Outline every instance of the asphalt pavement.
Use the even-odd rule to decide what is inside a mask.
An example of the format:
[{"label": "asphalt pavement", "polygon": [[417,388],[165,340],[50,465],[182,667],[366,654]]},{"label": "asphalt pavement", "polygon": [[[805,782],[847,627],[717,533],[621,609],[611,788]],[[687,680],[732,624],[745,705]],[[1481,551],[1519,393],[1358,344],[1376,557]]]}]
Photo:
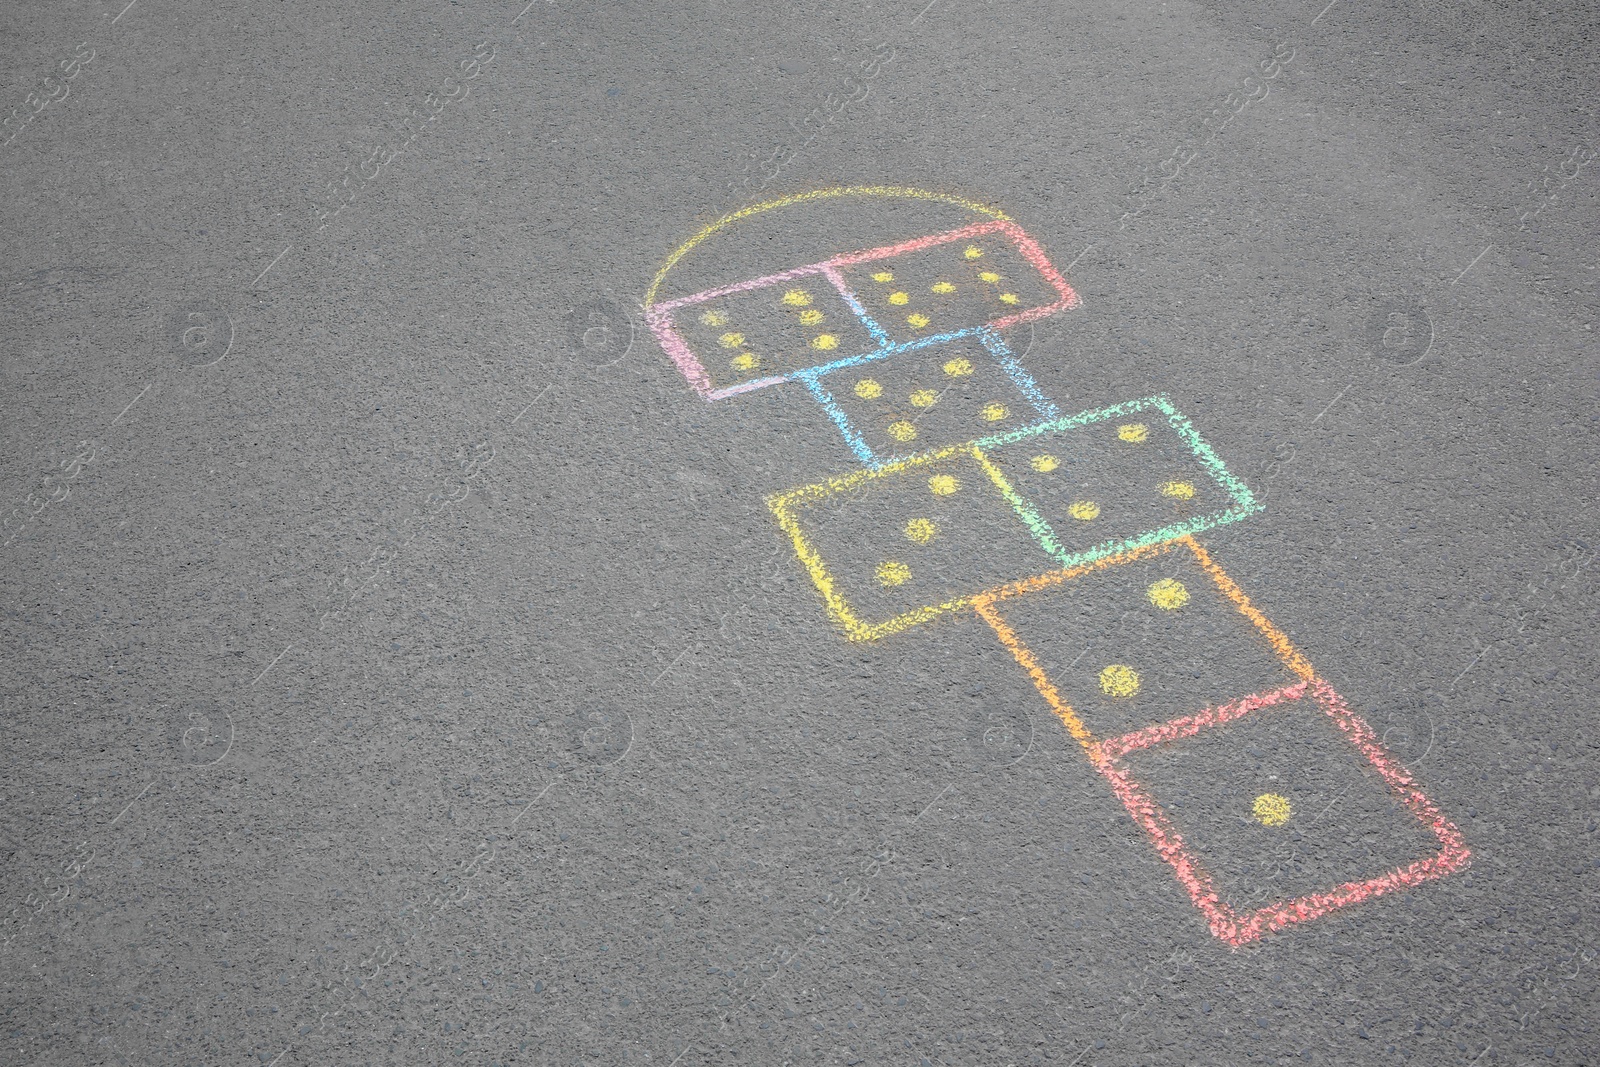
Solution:
[{"label": "asphalt pavement", "polygon": [[874,0],[857,6],[444,1],[8,3],[0,39],[4,259],[0,279],[0,1064],[747,1064],[1600,1064],[1600,748],[1593,739],[1600,243],[1599,17],[1582,2],[1041,3]]}]

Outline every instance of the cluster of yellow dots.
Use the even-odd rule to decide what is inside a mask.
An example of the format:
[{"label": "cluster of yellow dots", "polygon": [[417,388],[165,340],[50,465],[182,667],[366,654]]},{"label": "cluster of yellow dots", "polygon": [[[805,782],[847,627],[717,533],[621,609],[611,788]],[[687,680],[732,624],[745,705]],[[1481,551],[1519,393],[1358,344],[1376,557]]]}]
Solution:
[{"label": "cluster of yellow dots", "polygon": [[[1192,482],[1177,480],[1165,482],[1158,489],[1162,495],[1175,500],[1192,500],[1198,491]],[[1145,443],[1149,438],[1149,427],[1143,423],[1131,423],[1118,426],[1118,436],[1121,441],[1134,444]]]},{"label": "cluster of yellow dots", "polygon": [[[992,286],[1000,287],[1004,276],[992,270],[984,270],[979,272],[978,276],[980,280]],[[997,296],[1000,301],[1008,305],[1016,305],[1021,301],[1017,293],[1002,290]],[[975,245],[968,245],[964,251],[964,257],[970,261],[974,261],[981,258],[984,254],[982,249]]]},{"label": "cluster of yellow dots", "polygon": [[[795,313],[796,320],[803,326],[810,328],[822,327],[826,318],[825,313],[814,306],[812,294],[805,289],[793,288],[785,292],[781,299],[782,306]],[[734,370],[747,373],[760,369],[761,357],[747,348],[745,334],[729,329],[718,337],[718,344],[725,349],[738,351],[729,361]],[[819,351],[832,351],[840,345],[838,335],[820,330],[809,339],[809,346]],[[726,313],[714,309],[703,312],[699,318],[702,323],[713,328],[728,326],[729,319]]]},{"label": "cluster of yellow dots", "polygon": [[[910,303],[911,295],[902,289],[892,289],[885,298],[888,304],[901,309]],[[921,312],[912,312],[904,319],[908,325],[919,330],[927,327],[931,321],[928,315]],[[884,286],[892,285],[895,280],[894,272],[887,270],[881,270],[871,274],[872,280]],[[930,288],[933,293],[946,294],[955,291],[955,287],[951,282],[939,281]]]},{"label": "cluster of yellow dots", "polygon": [[[864,400],[876,400],[884,395],[884,387],[878,380],[869,377],[858,380],[853,389],[856,396]],[[921,388],[912,390],[908,398],[913,407],[923,410],[931,408],[939,402],[942,394],[932,389]],[[909,420],[900,419],[889,424],[887,431],[896,441],[907,442],[914,440],[918,434],[917,426]],[[966,358],[954,358],[944,363],[942,369],[945,375],[953,379],[969,376],[974,373],[974,364]],[[980,410],[980,417],[988,422],[1002,421],[1011,415],[1009,409],[1002,403],[989,403]]]},{"label": "cluster of yellow dots", "polygon": [[[929,545],[940,535],[940,528],[934,520],[924,517],[917,517],[908,521],[902,531],[906,539],[917,545]],[[912,571],[908,565],[898,560],[889,560],[879,564],[875,570],[875,578],[884,589],[901,585],[911,579]],[[929,490],[934,496],[945,497],[954,495],[960,488],[960,482],[955,476],[947,474],[935,474],[928,479]]]},{"label": "cluster of yellow dots", "polygon": [[[747,373],[759,369],[761,365],[760,357],[753,351],[743,350],[731,357],[730,364],[736,371]],[[730,330],[719,335],[718,342],[724,349],[737,350],[746,348],[746,339],[744,333]],[[703,312],[699,317],[700,322],[712,328],[720,328],[728,325],[729,319],[726,313],[714,309]]]},{"label": "cluster of yellow dots", "polygon": [[[911,293],[902,288],[894,287],[896,280],[893,270],[879,270],[870,274],[873,281],[890,288],[883,300],[895,310],[906,308],[913,298]],[[1014,292],[1004,291],[1002,275],[992,270],[981,270],[977,276],[980,281],[999,289],[998,298],[1003,304],[1016,305],[1020,303],[1020,297]],[[913,311],[906,315],[905,323],[915,329],[920,330],[929,326],[932,320],[925,312]],[[931,293],[943,296],[955,293],[958,287],[954,282],[941,278],[928,288]],[[984,250],[976,244],[964,247],[963,255],[966,260],[975,261],[983,258]]]},{"label": "cluster of yellow dots", "polygon": [[[809,328],[819,327],[825,322],[825,315],[821,310],[812,307],[813,299],[810,293],[803,289],[795,288],[787,290],[782,298],[782,304],[796,312],[796,317],[800,324]],[[818,332],[809,339],[810,347],[822,351],[830,351],[838,348],[839,340],[836,335],[826,332]]]},{"label": "cluster of yellow dots", "polygon": [[[1069,506],[1068,513],[1076,520],[1087,522],[1098,518],[1101,510],[1099,504],[1090,500],[1076,500]],[[1034,456],[1030,461],[1031,469],[1041,473],[1048,473],[1060,468],[1060,459],[1054,455],[1046,453]]]},{"label": "cluster of yellow dots", "polygon": [[[1173,480],[1160,485],[1159,491],[1162,495],[1175,500],[1189,500],[1195,497],[1197,490],[1193,482]],[[1074,519],[1087,522],[1098,518],[1101,513],[1099,504],[1090,500],[1076,500],[1068,507],[1068,514]],[[1149,428],[1141,422],[1121,425],[1118,430],[1119,440],[1130,443],[1142,443],[1148,440]],[[1034,456],[1029,462],[1032,469],[1041,473],[1049,473],[1059,468],[1060,464],[1058,457],[1047,453]]]},{"label": "cluster of yellow dots", "polygon": [[[1137,695],[1141,687],[1141,677],[1134,667],[1124,664],[1110,664],[1099,672],[1099,684],[1103,693],[1114,698],[1128,698]],[[1153,606],[1164,611],[1175,611],[1186,605],[1190,599],[1188,591],[1184,584],[1176,579],[1164,578],[1151,583],[1146,590],[1146,597]]]}]

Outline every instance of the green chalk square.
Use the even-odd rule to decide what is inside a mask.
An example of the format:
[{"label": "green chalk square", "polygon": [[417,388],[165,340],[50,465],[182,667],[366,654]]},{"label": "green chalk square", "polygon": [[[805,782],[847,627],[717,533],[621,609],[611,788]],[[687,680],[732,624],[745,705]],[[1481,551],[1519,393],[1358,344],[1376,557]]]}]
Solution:
[{"label": "green chalk square", "polygon": [[[1164,395],[1085,412],[975,441],[979,460],[1043,548],[1068,568],[1237,521],[1263,509],[1245,484],[1237,478]],[[1087,513],[1084,504],[1093,504],[1098,513],[1087,519],[1076,516]],[[1174,496],[1191,489],[1192,496]]]}]

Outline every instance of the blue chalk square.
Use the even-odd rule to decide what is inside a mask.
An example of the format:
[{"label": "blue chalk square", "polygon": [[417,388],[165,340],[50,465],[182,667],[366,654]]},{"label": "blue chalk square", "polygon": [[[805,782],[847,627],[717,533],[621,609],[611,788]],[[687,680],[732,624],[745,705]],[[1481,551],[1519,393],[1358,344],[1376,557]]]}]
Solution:
[{"label": "blue chalk square", "polygon": [[863,463],[873,467],[921,453],[1032,425],[1057,414],[996,335],[974,334],[941,344],[903,349],[874,360],[852,364],[821,373],[810,372],[799,375]]}]

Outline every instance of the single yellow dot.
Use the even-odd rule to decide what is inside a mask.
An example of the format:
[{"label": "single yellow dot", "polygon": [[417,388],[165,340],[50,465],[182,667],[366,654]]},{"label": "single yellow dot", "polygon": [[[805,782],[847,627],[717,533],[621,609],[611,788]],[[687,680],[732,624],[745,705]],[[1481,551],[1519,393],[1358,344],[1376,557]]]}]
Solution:
[{"label": "single yellow dot", "polygon": [[1268,793],[1257,796],[1252,806],[1252,813],[1259,822],[1269,827],[1280,826],[1288,822],[1292,815],[1292,807],[1288,798],[1276,793]]},{"label": "single yellow dot", "polygon": [[818,335],[812,339],[810,343],[812,347],[821,350],[831,350],[837,347],[838,343],[838,339],[835,335],[823,333]]},{"label": "single yellow dot", "polygon": [[1164,610],[1175,610],[1185,605],[1189,599],[1189,595],[1183,583],[1174,579],[1159,579],[1147,588],[1147,596],[1152,605]]},{"label": "single yellow dot", "polygon": [[810,326],[819,324],[824,320],[825,316],[823,312],[815,308],[803,310],[799,313],[798,318],[799,322],[804,325]]},{"label": "single yellow dot", "polygon": [[751,370],[757,368],[760,362],[758,357],[752,353],[746,352],[734,358],[731,362],[734,368],[743,371]]},{"label": "single yellow dot", "polygon": [[1100,513],[1100,506],[1092,501],[1076,501],[1067,509],[1072,517],[1081,521],[1090,521],[1096,519]]},{"label": "single yellow dot", "polygon": [[1019,298],[1017,294],[1013,293],[1003,293],[998,297],[1002,302],[1013,306],[1019,302]]},{"label": "single yellow dot", "polygon": [[958,377],[971,375],[974,369],[973,364],[965,358],[957,358],[946,362],[942,368],[945,374],[952,377]]},{"label": "single yellow dot", "polygon": [[909,295],[903,291],[897,291],[890,294],[887,299],[890,304],[897,305],[906,305],[909,301]]},{"label": "single yellow dot", "polygon": [[935,283],[930,290],[935,293],[947,294],[956,291],[956,286],[948,282],[943,281]]},{"label": "single yellow dot", "polygon": [[806,307],[813,301],[811,295],[803,289],[790,289],[784,294],[782,301],[785,305],[796,307]]},{"label": "single yellow dot", "polygon": [[901,420],[893,423],[887,427],[888,433],[898,441],[906,442],[914,439],[917,435],[916,427],[909,421]]},{"label": "single yellow dot", "polygon": [[983,281],[993,284],[997,283],[1002,279],[1000,274],[990,271],[981,272],[979,276]]},{"label": "single yellow dot", "polygon": [[968,245],[964,252],[965,258],[970,260],[980,258],[983,254],[982,249],[974,245]]},{"label": "single yellow dot", "polygon": [[1099,684],[1105,694],[1115,697],[1129,697],[1134,695],[1140,690],[1140,677],[1134,669],[1126,665],[1114,664],[1103,669],[1099,675]]},{"label": "single yellow dot", "polygon": [[930,477],[929,482],[930,489],[935,495],[942,496],[952,495],[958,491],[960,484],[956,477],[946,474],[941,474]]},{"label": "single yellow dot", "polygon": [[881,396],[883,390],[881,384],[875,380],[869,378],[859,381],[854,388],[855,395],[863,399],[875,399]]},{"label": "single yellow dot", "polygon": [[913,405],[920,408],[932,407],[939,400],[939,394],[933,390],[923,389],[914,391],[910,395],[910,400]]},{"label": "single yellow dot", "polygon": [[719,342],[724,348],[734,348],[742,346],[746,340],[742,333],[734,332],[730,332],[720,335]]},{"label": "single yellow dot", "polygon": [[710,326],[717,327],[725,325],[728,321],[727,315],[722,312],[714,310],[707,310],[699,316],[701,322]]},{"label": "single yellow dot", "polygon": [[922,518],[915,518],[908,522],[905,529],[905,536],[917,544],[926,544],[932,541],[938,534],[938,525],[930,519]]},{"label": "single yellow dot", "polygon": [[1123,441],[1133,443],[1139,443],[1147,440],[1149,431],[1147,425],[1140,423],[1120,425],[1118,432],[1119,438]]},{"label": "single yellow dot", "polygon": [[1180,500],[1192,499],[1196,493],[1196,488],[1192,483],[1184,481],[1172,481],[1163,484],[1160,488],[1161,495]]},{"label": "single yellow dot", "polygon": [[882,283],[892,282],[895,279],[893,273],[889,271],[880,271],[872,275],[873,280]]},{"label": "single yellow dot", "polygon": [[995,422],[1005,419],[1009,414],[1008,410],[1004,405],[996,403],[992,403],[987,405],[982,409],[980,414],[985,421]]},{"label": "single yellow dot", "polygon": [[876,567],[876,579],[883,587],[893,587],[902,584],[911,578],[910,568],[903,563],[896,561],[887,561]]},{"label": "single yellow dot", "polygon": [[1058,468],[1059,462],[1057,457],[1047,454],[1042,454],[1032,458],[1030,464],[1035,471],[1042,472],[1049,472]]},{"label": "single yellow dot", "polygon": [[907,323],[913,327],[919,329],[927,326],[930,320],[927,316],[920,313],[913,313],[907,317]]}]

